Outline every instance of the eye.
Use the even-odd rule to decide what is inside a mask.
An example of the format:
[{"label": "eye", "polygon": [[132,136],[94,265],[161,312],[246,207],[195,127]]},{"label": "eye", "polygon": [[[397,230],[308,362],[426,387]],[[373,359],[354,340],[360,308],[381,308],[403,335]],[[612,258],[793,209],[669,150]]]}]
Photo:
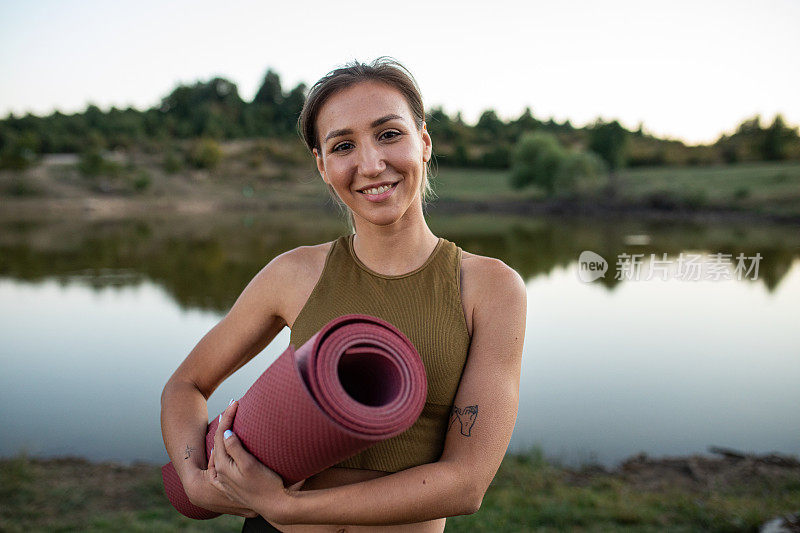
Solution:
[{"label": "eye", "polygon": [[334,148],[330,151],[334,152],[346,150],[350,149],[353,145],[349,141],[345,141],[338,144],[334,146]]},{"label": "eye", "polygon": [[379,139],[389,140],[401,135],[402,134],[398,131],[394,130],[388,130],[384,132],[379,136]]}]

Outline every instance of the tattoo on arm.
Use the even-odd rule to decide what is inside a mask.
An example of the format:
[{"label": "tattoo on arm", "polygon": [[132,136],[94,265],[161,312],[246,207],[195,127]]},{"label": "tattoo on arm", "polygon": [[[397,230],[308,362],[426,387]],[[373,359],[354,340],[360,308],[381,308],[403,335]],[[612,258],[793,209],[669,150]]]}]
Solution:
[{"label": "tattoo on arm", "polygon": [[195,451],[195,449],[194,447],[190,447],[187,443],[186,447],[184,460],[185,459],[189,459],[190,458],[193,451]]},{"label": "tattoo on arm", "polygon": [[472,405],[461,409],[454,405],[451,415],[450,421],[448,427],[448,431],[457,422],[458,422],[461,434],[468,437],[471,435],[471,430],[475,423],[478,412],[478,405]]}]

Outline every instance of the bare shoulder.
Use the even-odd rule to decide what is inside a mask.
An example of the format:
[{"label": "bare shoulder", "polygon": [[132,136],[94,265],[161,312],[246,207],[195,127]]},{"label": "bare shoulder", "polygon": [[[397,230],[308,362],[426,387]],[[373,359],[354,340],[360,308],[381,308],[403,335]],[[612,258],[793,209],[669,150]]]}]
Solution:
[{"label": "bare shoulder", "polygon": [[279,316],[287,325],[291,326],[295,317],[311,292],[323,269],[326,256],[333,243],[327,242],[318,245],[300,246],[282,253],[270,260],[249,283],[240,299],[252,303],[247,307],[252,312],[264,313],[274,316]]},{"label": "bare shoulder", "polygon": [[492,293],[498,290],[516,292],[525,291],[525,284],[519,273],[499,259],[491,257],[479,255],[464,251],[462,255],[462,287],[470,292],[479,294]]},{"label": "bare shoulder", "polygon": [[314,245],[300,246],[285,252],[277,256],[265,266],[259,276],[263,275],[268,281],[264,281],[279,290],[281,295],[281,305],[280,314],[287,324],[291,326],[313,290],[322,273],[327,255],[333,245],[333,241]]},{"label": "bare shoulder", "polygon": [[321,272],[328,252],[333,244],[333,241],[328,242],[315,245],[300,246],[287,251],[275,257],[265,268],[271,268],[286,275],[291,275],[299,278],[303,278],[317,271]]},{"label": "bare shoulder", "polygon": [[524,281],[518,272],[499,259],[471,253],[464,251],[462,255],[461,272],[462,299],[467,315],[474,319],[467,322],[473,323],[480,310],[487,307],[495,309],[511,306],[516,311],[519,306],[525,304],[526,290]]}]

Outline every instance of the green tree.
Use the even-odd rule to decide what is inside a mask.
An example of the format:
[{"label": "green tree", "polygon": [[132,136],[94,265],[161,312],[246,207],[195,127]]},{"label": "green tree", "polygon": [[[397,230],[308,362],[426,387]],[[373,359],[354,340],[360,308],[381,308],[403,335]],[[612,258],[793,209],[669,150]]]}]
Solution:
[{"label": "green tree", "polygon": [[41,141],[39,137],[32,131],[25,131],[18,135],[12,131],[8,131],[4,128],[0,132],[0,168],[16,170],[23,170],[27,168],[35,162],[40,149]]},{"label": "green tree", "polygon": [[300,83],[287,94],[286,94],[280,107],[281,111],[280,115],[286,132],[290,132],[294,131],[305,101],[307,89],[306,84]]},{"label": "green tree", "polygon": [[264,79],[253,100],[254,104],[264,105],[276,108],[283,102],[283,93],[281,85],[280,77],[275,71],[270,68],[265,75]]},{"label": "green tree", "polygon": [[285,129],[282,123],[284,119],[282,107],[284,100],[280,77],[274,70],[269,69],[265,75],[263,81],[246,112],[246,129],[250,135],[267,136],[273,135]]},{"label": "green tree", "polygon": [[541,131],[524,134],[515,145],[511,157],[512,170],[511,175],[511,186],[518,189],[531,185],[541,187],[550,197],[554,192],[562,161],[567,153],[554,135]]},{"label": "green tree", "polygon": [[763,139],[761,143],[761,153],[764,160],[782,160],[787,159],[789,145],[798,139],[797,129],[789,128],[785,123],[782,116],[778,114],[771,125],[763,132]]},{"label": "green tree", "polygon": [[606,167],[604,161],[598,156],[592,152],[587,152],[576,150],[569,150],[562,159],[559,166],[554,186],[555,192],[564,194],[579,193],[592,193],[600,189],[605,183]]},{"label": "green tree", "polygon": [[499,118],[494,110],[488,109],[482,113],[475,127],[479,135],[487,139],[496,140],[500,135],[501,137],[505,125]]},{"label": "green tree", "polygon": [[269,69],[247,112],[247,129],[249,133],[264,136],[290,133],[294,132],[301,111],[306,98],[307,86],[302,82],[287,93],[283,92],[280,77],[275,71]]},{"label": "green tree", "polygon": [[205,136],[213,138],[232,138],[242,135],[242,116],[244,104],[239,95],[236,85],[224,78],[215,78],[207,82],[199,82],[192,86],[179,86],[167,97],[163,99],[160,109],[165,116],[172,135],[182,138],[187,138]]},{"label": "green tree", "polygon": [[534,117],[530,108],[531,107],[526,107],[522,114],[514,121],[511,123],[517,136],[528,131],[533,131],[539,128],[541,122]]},{"label": "green tree", "polygon": [[448,143],[452,142],[457,139],[457,135],[454,123],[441,107],[434,107],[426,113],[427,130],[435,134],[436,139]]},{"label": "green tree", "polygon": [[599,122],[591,129],[589,147],[594,152],[600,156],[606,163],[612,172],[622,168],[625,164],[628,131],[616,120],[609,123]]},{"label": "green tree", "polygon": [[605,162],[609,170],[609,191],[611,195],[616,195],[617,189],[617,171],[626,164],[626,153],[628,137],[628,132],[617,120],[606,123],[600,121],[596,123],[590,132],[589,149],[599,155]]}]

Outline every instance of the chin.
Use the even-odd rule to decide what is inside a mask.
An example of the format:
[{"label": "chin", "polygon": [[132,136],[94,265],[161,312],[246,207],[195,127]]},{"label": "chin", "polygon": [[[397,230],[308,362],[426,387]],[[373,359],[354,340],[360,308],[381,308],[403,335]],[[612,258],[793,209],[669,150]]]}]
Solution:
[{"label": "chin", "polygon": [[405,213],[399,211],[394,209],[388,210],[385,209],[383,212],[375,213],[357,213],[358,218],[365,222],[378,226],[389,226],[397,222],[402,219]]},{"label": "chin", "polygon": [[361,216],[360,218],[364,221],[376,226],[380,226],[382,227],[389,226],[397,222],[402,218],[401,216],[393,217],[389,216],[371,217],[365,217]]}]

